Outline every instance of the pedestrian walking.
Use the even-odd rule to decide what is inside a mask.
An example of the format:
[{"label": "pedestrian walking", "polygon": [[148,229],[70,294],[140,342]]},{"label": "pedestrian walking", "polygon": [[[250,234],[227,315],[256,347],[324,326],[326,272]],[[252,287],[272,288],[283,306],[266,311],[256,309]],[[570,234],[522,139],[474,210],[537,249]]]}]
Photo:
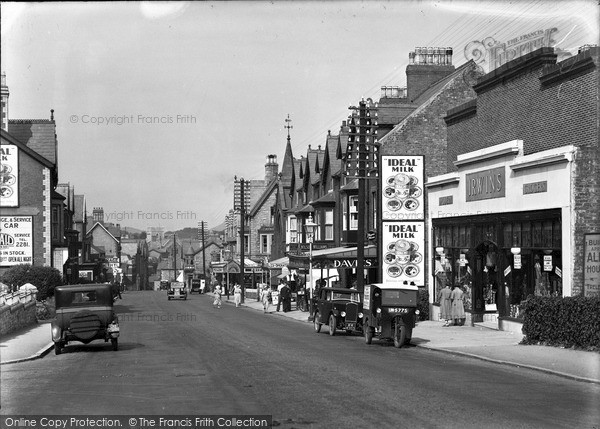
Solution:
[{"label": "pedestrian walking", "polygon": [[452,319],[451,312],[452,312],[451,297],[452,292],[447,282],[444,287],[440,290],[438,300],[440,304],[440,317],[445,320],[444,328],[451,325],[450,320]]},{"label": "pedestrian walking", "polygon": [[241,302],[241,298],[242,290],[240,285],[236,283],[233,289],[235,306],[238,307],[240,306]]},{"label": "pedestrian walking", "polygon": [[270,302],[271,296],[271,290],[269,286],[270,285],[264,285],[261,291],[261,299],[263,307],[263,312],[266,313],[269,311]]},{"label": "pedestrian walking", "polygon": [[285,282],[282,280],[280,280],[278,287],[278,297],[277,308],[277,312],[280,312],[280,310],[282,303],[281,289],[285,286]]},{"label": "pedestrian walking", "polygon": [[213,307],[217,308],[221,308],[222,302],[221,297],[222,293],[221,288],[218,284],[215,288],[214,292],[215,298],[214,296]]},{"label": "pedestrian walking", "polygon": [[462,290],[459,286],[455,286],[450,295],[451,303],[451,317],[453,320],[455,326],[460,326],[464,325],[466,317],[464,309],[463,298],[464,294]]},{"label": "pedestrian walking", "polygon": [[285,313],[291,311],[291,291],[290,287],[286,284],[285,283],[281,290],[280,294],[280,298],[282,302],[282,306],[284,314]]}]

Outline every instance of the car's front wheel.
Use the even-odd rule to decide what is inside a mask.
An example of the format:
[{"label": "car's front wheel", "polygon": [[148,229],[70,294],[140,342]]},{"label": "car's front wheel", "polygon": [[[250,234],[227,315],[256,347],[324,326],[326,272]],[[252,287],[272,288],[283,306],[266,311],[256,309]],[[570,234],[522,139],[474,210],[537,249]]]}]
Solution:
[{"label": "car's front wheel", "polygon": [[59,341],[54,343],[54,347],[55,355],[60,355],[62,351],[62,343]]},{"label": "car's front wheel", "polygon": [[401,322],[397,321],[395,326],[394,337],[394,345],[396,348],[400,348],[405,344],[406,336],[407,327]]},{"label": "car's front wheel", "polygon": [[111,339],[112,347],[113,351],[118,351],[118,339]]},{"label": "car's front wheel", "polygon": [[330,336],[334,336],[336,332],[336,320],[334,315],[330,315],[329,322],[329,334]]},{"label": "car's front wheel", "polygon": [[315,332],[319,333],[321,331],[321,327],[322,325],[319,321],[319,314],[320,313],[316,312],[313,320],[314,328]]}]

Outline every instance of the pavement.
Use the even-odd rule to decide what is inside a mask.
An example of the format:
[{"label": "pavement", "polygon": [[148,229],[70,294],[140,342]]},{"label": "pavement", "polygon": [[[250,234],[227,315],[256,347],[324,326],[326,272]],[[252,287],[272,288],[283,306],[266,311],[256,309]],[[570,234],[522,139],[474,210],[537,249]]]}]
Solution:
[{"label": "pavement", "polygon": [[[478,359],[499,364],[532,369],[584,382],[600,384],[600,353],[596,352],[535,345],[521,345],[522,335],[490,328],[489,326],[458,326],[444,327],[443,322],[431,321],[422,321],[414,328],[411,345],[437,352]],[[37,325],[0,337],[0,365],[11,364],[41,358],[52,349],[50,323],[38,323]],[[312,324],[308,313],[294,309],[288,312],[277,312],[274,305],[264,317],[283,317],[295,320],[301,323]],[[247,298],[242,306],[254,310],[263,312],[262,302]],[[234,305],[233,296],[228,300],[224,295],[223,300],[224,305]]]}]

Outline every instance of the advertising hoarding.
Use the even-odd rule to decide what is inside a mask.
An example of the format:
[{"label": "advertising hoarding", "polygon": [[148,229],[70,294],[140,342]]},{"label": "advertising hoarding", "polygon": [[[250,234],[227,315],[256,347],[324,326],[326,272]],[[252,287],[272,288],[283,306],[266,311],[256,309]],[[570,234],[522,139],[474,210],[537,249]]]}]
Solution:
[{"label": "advertising hoarding", "polygon": [[383,252],[383,273],[382,277],[383,283],[390,284],[411,284],[411,282],[418,286],[423,286],[425,283],[425,266],[424,262],[425,248],[425,222],[421,221],[406,222],[383,222],[382,236]]},{"label": "advertising hoarding", "polygon": [[381,212],[383,221],[394,220],[402,221],[409,220],[424,220],[424,194],[423,196],[424,158],[421,154],[417,156],[382,156],[381,166],[382,190],[382,207]]},{"label": "advertising hoarding", "polygon": [[19,187],[18,178],[19,180],[18,165],[18,149],[16,145],[0,145],[0,207],[19,207],[19,195],[18,191]]},{"label": "advertising hoarding", "polygon": [[6,267],[21,264],[33,264],[33,216],[2,216],[0,219],[0,266]]}]

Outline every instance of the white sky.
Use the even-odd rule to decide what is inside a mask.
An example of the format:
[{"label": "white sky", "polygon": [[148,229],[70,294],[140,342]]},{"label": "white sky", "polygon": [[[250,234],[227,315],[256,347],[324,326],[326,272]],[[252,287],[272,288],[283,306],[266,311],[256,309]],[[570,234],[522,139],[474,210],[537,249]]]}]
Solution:
[{"label": "white sky", "polygon": [[[54,108],[59,144],[59,181],[74,184],[76,194],[86,194],[89,212],[95,205],[104,207],[106,220],[142,229],[160,225],[170,229],[196,226],[202,219],[211,227],[222,223],[233,201],[233,176],[262,180],[267,154],[275,154],[282,164],[286,140],[285,119],[289,113],[292,120],[292,142],[295,156],[305,155],[308,146],[324,145],[328,129],[336,135],[349,110],[362,96],[378,99],[381,85],[404,85],[409,52],[418,46],[453,46],[455,67],[465,63],[464,48],[471,41],[492,37],[501,42],[538,30],[558,27],[557,46],[575,52],[582,44],[598,44],[599,7],[597,1],[492,1],[488,2],[466,1],[205,2],[189,3],[1,3],[2,52],[1,65],[10,90],[9,119],[47,119]],[[144,123],[138,116],[163,118],[170,123]],[[195,116],[195,123],[177,123],[177,115]],[[89,123],[96,118],[112,118],[112,124]],[[118,125],[113,121],[125,118],[131,122]]]}]

